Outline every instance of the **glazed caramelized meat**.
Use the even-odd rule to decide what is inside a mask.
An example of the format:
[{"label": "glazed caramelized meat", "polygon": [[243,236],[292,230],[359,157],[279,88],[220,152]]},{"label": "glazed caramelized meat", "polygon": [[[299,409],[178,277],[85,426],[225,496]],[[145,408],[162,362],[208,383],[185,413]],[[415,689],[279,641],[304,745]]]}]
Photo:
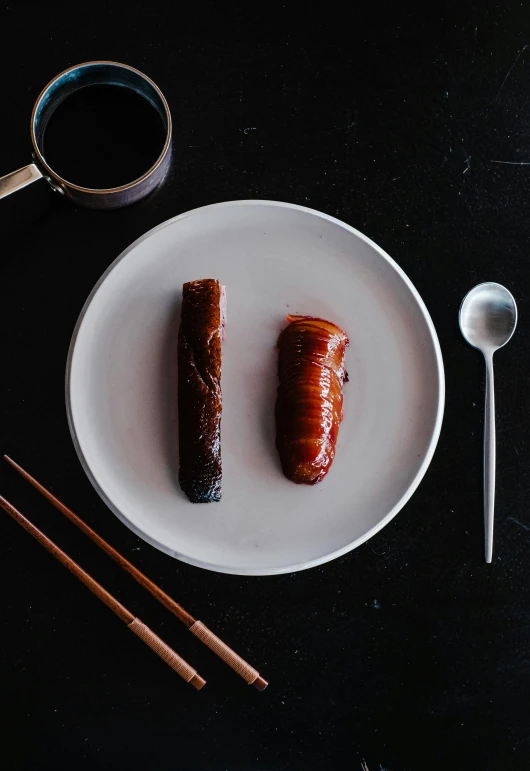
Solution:
[{"label": "glazed caramelized meat", "polygon": [[178,399],[180,464],[179,469],[179,481],[182,489],[190,500],[195,503],[219,501],[221,497],[221,486],[222,472],[220,430],[222,406],[221,379],[221,343],[224,332],[224,289],[218,281],[213,278],[184,283],[181,318],[178,340]]},{"label": "glazed caramelized meat", "polygon": [[288,325],[281,333],[278,340],[279,358],[279,384],[276,405],[276,443],[285,476],[296,483],[313,485],[321,481],[328,472],[333,461],[340,423],[343,417],[343,398],[342,387],[348,376],[344,367],[345,349],[349,342],[346,333],[333,323],[319,318],[287,315]]}]

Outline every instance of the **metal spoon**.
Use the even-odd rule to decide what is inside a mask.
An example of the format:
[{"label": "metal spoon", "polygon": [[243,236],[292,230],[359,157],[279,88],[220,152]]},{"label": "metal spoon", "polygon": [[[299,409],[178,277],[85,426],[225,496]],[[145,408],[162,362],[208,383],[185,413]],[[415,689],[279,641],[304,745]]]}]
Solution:
[{"label": "metal spoon", "polygon": [[468,343],[482,352],[486,363],[486,390],[484,446],[484,514],[485,536],[485,557],[487,564],[492,562],[494,514],[496,454],[493,360],[494,352],[505,345],[511,338],[515,330],[517,322],[517,307],[512,294],[502,285],[492,282],[476,285],[465,297],[460,308],[459,321],[461,332]]}]

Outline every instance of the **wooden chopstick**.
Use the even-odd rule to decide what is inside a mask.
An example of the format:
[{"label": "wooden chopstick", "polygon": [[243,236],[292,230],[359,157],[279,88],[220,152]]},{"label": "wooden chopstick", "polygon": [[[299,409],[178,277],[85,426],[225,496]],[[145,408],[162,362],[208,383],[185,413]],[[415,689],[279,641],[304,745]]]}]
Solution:
[{"label": "wooden chopstick", "polygon": [[257,690],[262,691],[267,687],[268,683],[260,674],[211,631],[206,625],[196,619],[115,549],[92,529],[78,516],[18,464],[8,456],[4,454],[4,459],[25,479],[34,487],[51,503],[122,568],[169,610],[198,638],[249,684],[254,686]]},{"label": "wooden chopstick", "polygon": [[0,506],[20,525],[54,556],[58,561],[66,567],[106,605],[141,639],[187,682],[199,690],[206,684],[205,680],[183,659],[148,627],[137,618],[103,587],[10,503],[4,497],[0,495]]}]

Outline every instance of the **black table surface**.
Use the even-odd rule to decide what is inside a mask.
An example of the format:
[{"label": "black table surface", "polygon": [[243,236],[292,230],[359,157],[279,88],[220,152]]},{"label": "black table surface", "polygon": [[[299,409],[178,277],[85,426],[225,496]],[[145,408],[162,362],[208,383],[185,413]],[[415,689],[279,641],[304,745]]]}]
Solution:
[{"label": "black table surface", "polygon": [[[527,3],[458,2],[420,9],[364,4],[342,11],[335,4],[285,5],[133,2],[125,9],[98,2],[70,5],[11,3],[0,8],[2,104],[0,170],[6,173],[29,162],[29,111],[42,86],[57,72],[79,62],[102,57],[128,63],[149,74],[166,93],[175,120],[173,167],[163,187],[145,202],[114,213],[87,211],[64,202],[41,182],[0,202],[1,305],[1,449],[19,460],[159,584],[254,663],[272,683],[263,694],[249,688],[8,468],[0,467],[0,489],[100,581],[190,660],[210,682],[197,694],[137,641],[119,620],[6,515],[0,512],[1,644],[0,767],[8,769],[198,769],[202,771],[265,771],[367,768],[371,771],[530,769],[530,584],[529,442],[527,293],[530,285],[530,10]],[[84,475],[70,439],[64,407],[64,368],[70,337],[80,309],[98,277],[129,243],[162,221],[196,206],[240,198],[276,199],[306,205],[340,218],[378,242],[410,276],[430,311],[440,339],[446,371],[447,398],[441,438],[430,469],[411,501],[383,531],[353,552],[329,564],[297,574],[259,578],[219,575],[179,563],[139,540],[108,511]],[[513,291],[520,309],[520,324],[511,344],[497,355],[498,481],[494,563],[488,567],[483,560],[481,468],[484,372],[481,357],[461,340],[456,319],[461,299],[474,283],[497,280]]]}]

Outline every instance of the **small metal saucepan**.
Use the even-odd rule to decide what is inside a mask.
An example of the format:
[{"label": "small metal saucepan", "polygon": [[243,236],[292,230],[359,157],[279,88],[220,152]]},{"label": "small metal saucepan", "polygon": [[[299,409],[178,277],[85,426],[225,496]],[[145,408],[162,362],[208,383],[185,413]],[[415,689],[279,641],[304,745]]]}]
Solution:
[{"label": "small metal saucepan", "polygon": [[[129,66],[109,61],[93,61],[71,67],[54,78],[42,91],[33,108],[31,119],[31,136],[34,162],[12,173],[0,178],[0,199],[42,178],[46,179],[53,189],[78,204],[97,209],[112,209],[127,206],[146,196],[156,188],[164,178],[170,164],[172,124],[168,105],[162,93],[153,81],[139,71]],[[43,153],[43,137],[47,122],[57,106],[72,93],[85,86],[102,84],[117,85],[129,88],[145,97],[157,111],[163,120],[166,134],[164,144],[156,161],[141,177],[119,187],[104,189],[93,189],[80,186],[59,176],[48,164]]]}]

